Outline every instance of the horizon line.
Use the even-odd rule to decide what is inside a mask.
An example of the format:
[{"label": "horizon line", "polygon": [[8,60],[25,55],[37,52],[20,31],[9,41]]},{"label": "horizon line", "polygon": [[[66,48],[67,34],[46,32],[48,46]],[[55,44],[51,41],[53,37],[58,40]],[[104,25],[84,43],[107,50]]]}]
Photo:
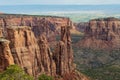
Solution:
[{"label": "horizon line", "polygon": [[120,4],[116,4],[118,3],[114,4],[13,4],[15,5],[11,4],[9,4],[3,5],[5,4],[0,5],[1,6],[18,6],[27,5],[25,6],[29,5],[27,6],[32,5],[92,5],[90,6],[95,5],[120,5]]}]

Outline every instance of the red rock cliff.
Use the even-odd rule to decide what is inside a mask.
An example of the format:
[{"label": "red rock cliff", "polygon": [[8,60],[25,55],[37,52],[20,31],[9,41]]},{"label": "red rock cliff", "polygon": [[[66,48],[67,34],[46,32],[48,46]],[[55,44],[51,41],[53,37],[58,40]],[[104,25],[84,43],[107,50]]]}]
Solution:
[{"label": "red rock cliff", "polygon": [[[57,58],[57,53],[62,54],[64,55],[59,55],[59,57],[63,58],[61,62],[61,60],[58,61],[62,63],[64,59],[65,60],[67,61],[61,66],[64,68],[60,68],[62,67],[57,65],[59,65],[53,57],[53,54],[50,49],[48,45],[48,43],[46,37],[43,35],[40,36],[38,40],[35,37],[33,33],[29,27],[23,26],[17,27],[13,26],[15,27],[11,27],[7,28],[7,39],[11,41],[10,46],[11,50],[14,60],[15,63],[19,65],[24,69],[25,69],[28,74],[33,75],[35,76],[40,74],[43,73],[50,75],[54,75],[53,76],[57,75],[61,75],[65,73],[65,72],[69,72],[72,71],[73,58],[72,59],[73,55],[71,45],[71,41],[69,29],[65,28],[65,27],[61,30],[63,33],[61,37],[62,42],[63,41],[65,52],[61,51],[63,50],[56,51],[56,53],[54,57]],[[57,72],[58,68],[61,73],[62,71],[62,74],[58,74]],[[58,47],[57,49],[59,49]]]},{"label": "red rock cliff", "polygon": [[89,26],[86,28],[85,32],[85,36],[83,40],[79,42],[80,44],[81,45],[85,47],[95,48],[106,49],[120,48],[120,20],[116,18],[107,18],[103,19],[98,19],[92,20],[89,22]]},{"label": "red rock cliff", "polygon": [[11,42],[3,38],[2,31],[2,29],[0,29],[0,72],[6,69],[6,67],[8,67],[10,65],[14,64],[14,61],[10,50],[9,43]]},{"label": "red rock cliff", "polygon": [[75,25],[77,30],[84,33],[84,32],[86,28],[87,26],[88,28],[89,23],[87,22],[79,22],[81,23],[77,23],[73,24]]},{"label": "red rock cliff", "polygon": [[3,37],[3,30],[4,29],[0,28],[0,38]]},{"label": "red rock cliff", "polygon": [[[3,35],[6,39],[10,41],[10,45],[9,47],[7,43],[7,46],[11,52],[8,53],[12,56],[10,58],[8,57],[6,58],[5,56],[0,58],[3,58],[0,61],[5,64],[1,64],[3,67],[1,68],[3,71],[3,68],[5,69],[8,65],[12,64],[12,62],[21,66],[27,73],[36,77],[41,74],[45,73],[45,74],[54,76],[58,76],[62,77],[63,80],[70,80],[68,79],[74,80],[78,80],[76,79],[83,80],[89,80],[84,76],[82,74],[82,76],[75,71],[75,67],[73,63],[73,56],[71,40],[70,31],[70,27],[66,26],[60,27],[61,29],[61,39],[58,43],[55,49],[55,51],[51,52],[46,36],[46,32],[38,33],[40,36],[35,37],[36,33],[35,32],[38,29],[41,30],[41,26],[40,29],[38,28],[39,26],[31,26],[31,28],[27,26],[15,26],[15,25],[19,24],[19,20],[16,20],[21,18],[16,18],[10,16],[11,19],[2,19],[2,21],[0,22],[5,23],[0,26],[4,25],[3,26]],[[36,25],[38,24],[40,25],[39,20],[39,16],[38,18],[38,22],[35,21],[34,24],[32,23],[28,26],[32,25]],[[0,45],[1,50],[0,54],[2,51],[6,51],[7,49],[4,50],[4,45]],[[31,21],[27,19],[33,19],[32,17],[28,17],[23,21],[29,21],[27,22]],[[22,22],[22,25],[25,24],[29,24],[26,22]],[[14,21],[10,21],[13,19],[12,18],[16,19],[14,23]],[[34,32],[33,27],[37,27]],[[47,25],[44,25],[46,30]],[[2,54],[5,54],[9,52],[6,52]],[[70,75],[74,75],[72,76],[69,78]],[[10,26],[14,24],[14,26],[12,26],[12,27]],[[71,23],[68,23],[65,25],[69,24]],[[43,24],[45,22],[44,20]],[[9,62],[10,60],[11,62],[11,63]],[[13,61],[12,59],[13,56]],[[8,60],[6,61],[3,60]]]},{"label": "red rock cliff", "polygon": [[6,67],[8,67],[10,65],[14,64],[13,56],[12,55],[10,50],[9,45],[10,42],[8,40],[1,38],[0,39],[0,72],[6,69]]},{"label": "red rock cliff", "polygon": [[55,58],[57,71],[56,70],[57,74],[61,75],[65,75],[64,74],[72,71],[74,67],[73,66],[73,55],[71,43],[70,31],[70,27],[64,26],[61,28],[61,41],[59,41],[57,45],[55,55],[54,53]]},{"label": "red rock cliff", "polygon": [[56,75],[56,68],[55,61],[53,59],[53,54],[50,49],[48,43],[47,39],[46,39],[45,35],[41,35],[39,39],[38,40],[39,47],[41,56],[41,62],[43,66],[44,70],[44,73],[54,76]]},{"label": "red rock cliff", "polygon": [[44,74],[43,73],[50,75],[54,75],[53,76],[57,74],[55,72],[56,68],[55,63],[52,57],[52,52],[51,52],[49,47],[48,44],[46,37],[42,35],[40,37],[38,40],[36,39],[30,27],[25,26],[15,27],[16,26],[7,28],[7,39],[11,41],[10,46],[14,60],[15,64],[17,64],[21,66],[27,73],[31,75],[36,76],[40,74]]},{"label": "red rock cliff", "polygon": [[62,80],[88,80],[88,78],[83,75],[75,70],[76,67],[74,63],[73,62],[73,55],[72,46],[71,41],[72,43],[70,33],[70,26],[62,26],[61,29],[61,39],[57,44],[54,54],[54,57],[56,65],[56,74],[63,77]]},{"label": "red rock cliff", "polygon": [[[63,80],[70,80],[68,79],[74,80],[78,80],[76,79],[83,80],[88,80],[86,77],[77,72],[76,73],[75,67],[73,61],[73,54],[71,45],[70,28],[65,26],[61,28],[61,32],[62,32],[61,36],[61,40],[59,41],[57,45],[54,53],[50,50],[46,37],[43,35],[40,36],[39,39],[36,39],[33,32],[32,32],[31,28],[26,26],[20,26],[14,27],[16,26],[7,28],[7,32],[6,36],[8,40],[1,41],[0,44],[0,54],[1,52],[0,58],[1,63],[0,70],[3,71],[7,66],[15,63],[22,67],[27,73],[36,77],[39,75],[44,73],[48,75],[56,76],[60,76],[62,79]],[[8,43],[10,40],[10,49]],[[68,76],[73,75],[70,77]]]},{"label": "red rock cliff", "polygon": [[[61,33],[60,30],[61,30],[61,26],[67,26],[65,25],[73,26],[74,29],[74,27],[72,21],[71,22],[69,18],[60,17],[56,17],[48,16],[49,17],[45,16],[36,16],[20,15],[9,15],[1,14],[0,17],[0,28],[1,26],[4,30],[4,36],[6,33],[6,27],[13,26],[27,26],[31,27],[33,32],[34,32],[35,36],[38,37],[42,34],[44,33],[48,40],[49,41],[54,41],[55,39],[55,35],[57,35]],[[75,32],[75,29],[72,30]]]},{"label": "red rock cliff", "polygon": [[19,27],[14,27],[16,26],[9,28],[7,28],[7,39],[10,40],[10,47],[14,60],[15,64],[21,65],[20,66],[24,69],[25,69],[26,72],[31,75],[35,75],[34,76],[41,72],[43,70],[42,67],[41,60],[40,56],[41,57],[40,53],[39,46],[35,37],[33,33],[30,28],[30,27],[23,26]]}]

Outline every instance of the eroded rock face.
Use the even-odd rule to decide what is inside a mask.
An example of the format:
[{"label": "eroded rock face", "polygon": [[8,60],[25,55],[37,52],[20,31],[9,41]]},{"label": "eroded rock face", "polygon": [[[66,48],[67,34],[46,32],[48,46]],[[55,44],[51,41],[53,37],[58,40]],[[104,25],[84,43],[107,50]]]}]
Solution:
[{"label": "eroded rock face", "polygon": [[3,30],[4,29],[0,28],[0,38],[3,37]]},{"label": "eroded rock face", "polygon": [[89,23],[87,22],[79,22],[81,23],[76,23],[75,25],[77,30],[84,33],[84,32],[86,28],[87,26],[88,28]]},{"label": "eroded rock face", "polygon": [[43,69],[41,62],[41,56],[39,46],[35,37],[33,33],[30,28],[30,27],[23,26],[17,27],[13,26],[15,27],[7,28],[7,39],[11,41],[10,46],[11,51],[14,59],[15,64],[17,64],[21,66],[28,74],[36,76],[34,75],[38,75],[38,73],[40,73]]},{"label": "eroded rock face", "polygon": [[40,36],[38,40],[35,37],[33,33],[30,28],[30,27],[23,26],[17,27],[14,26],[12,27],[7,28],[7,39],[11,41],[10,46],[11,51],[14,59],[14,62],[22,67],[28,74],[36,76],[37,75],[41,73],[45,73],[46,74],[56,76],[54,75],[59,75],[61,76],[73,70],[73,54],[71,45],[70,28],[65,26],[61,28],[61,32],[62,32],[61,36],[61,40],[58,44],[54,56],[49,47],[48,42],[44,34]]},{"label": "eroded rock face", "polygon": [[80,42],[81,45],[85,47],[95,48],[106,49],[120,48],[120,20],[115,18],[107,18],[105,19],[99,19],[91,20],[89,23],[89,25],[86,29],[85,34],[85,38],[81,41]]},{"label": "eroded rock face", "polygon": [[6,40],[7,39],[0,38],[0,72],[4,70],[10,65],[14,64],[13,56],[12,56],[9,46],[10,41]]},{"label": "eroded rock face", "polygon": [[[12,64],[12,61],[16,64],[22,67],[29,75],[34,75],[32,76],[36,77],[41,74],[45,74],[53,76],[59,76],[64,80],[70,80],[68,79],[74,80],[78,80],[76,79],[83,80],[89,80],[84,77],[86,76],[82,76],[75,72],[75,67],[73,63],[73,56],[71,40],[70,32],[70,28],[69,26],[65,26],[61,27],[61,39],[58,43],[54,52],[54,53],[50,50],[48,41],[47,40],[45,35],[43,34],[41,34],[39,38],[36,38],[30,27],[26,26],[12,26],[14,27],[10,27],[6,28],[7,33],[6,33],[5,37],[10,41],[10,49],[4,49],[4,45],[3,44],[1,45],[0,43],[0,48],[3,48],[1,50],[3,50],[4,54],[8,53],[7,50],[11,50],[11,53],[9,52],[9,54],[11,54],[12,55],[13,59],[12,58],[0,57],[2,63],[7,59],[6,63],[2,64],[1,63],[2,67],[1,69],[3,70],[3,68],[5,69],[7,63],[7,66],[11,64]],[[65,76],[69,76],[73,73],[74,73],[74,77],[70,78],[63,77]],[[8,44],[7,47],[9,47]],[[10,60],[11,62],[9,62]],[[3,51],[0,51],[1,52]]]},{"label": "eroded rock face", "polygon": [[58,42],[54,56],[55,56],[56,66],[56,71],[58,75],[64,75],[64,74],[73,70],[73,55],[71,43],[70,31],[70,27],[64,26],[61,28],[61,41]]},{"label": "eroded rock face", "polygon": [[47,38],[47,39],[50,43],[50,41],[55,41],[55,35],[59,35],[61,33],[60,29],[61,31],[61,26],[71,25],[71,27],[73,23],[70,21],[70,19],[62,17],[57,17],[47,16],[49,17],[43,16],[29,16],[25,15],[27,16],[21,15],[7,15],[1,14],[0,17],[0,28],[1,26],[4,30],[4,34],[5,36],[7,32],[6,29],[6,28],[10,26],[27,26],[31,27],[33,32],[34,32],[35,37],[39,37],[40,35],[44,33]]},{"label": "eroded rock face", "polygon": [[38,42],[40,50],[41,58],[41,62],[44,68],[44,73],[48,74],[49,75],[55,76],[56,74],[56,67],[55,63],[53,59],[53,55],[49,47],[48,42],[45,36],[46,35],[41,35],[39,39],[38,38]]},{"label": "eroded rock face", "polygon": [[52,75],[55,76],[56,74],[56,68],[55,63],[52,56],[52,52],[51,52],[49,47],[48,42],[45,36],[43,35],[40,36],[39,39],[36,39],[36,38],[30,27],[25,26],[21,26],[17,27],[14,26],[12,27],[7,28],[7,39],[11,41],[10,46],[11,51],[14,59],[15,64],[17,64],[21,66],[28,74],[35,76],[37,76],[44,73],[48,75]]}]

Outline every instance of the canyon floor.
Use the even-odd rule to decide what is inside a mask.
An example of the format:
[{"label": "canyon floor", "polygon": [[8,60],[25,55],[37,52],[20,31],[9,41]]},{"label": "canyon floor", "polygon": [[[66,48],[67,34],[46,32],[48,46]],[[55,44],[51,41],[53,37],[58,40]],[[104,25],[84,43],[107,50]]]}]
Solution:
[{"label": "canyon floor", "polygon": [[81,48],[75,45],[74,44],[76,44],[79,40],[83,38],[83,35],[73,35],[72,38],[73,42],[73,49],[75,54],[74,55],[74,61],[77,65],[77,70],[78,70],[84,74],[88,76],[93,80],[119,80],[120,78],[120,50],[104,51],[106,50],[97,50],[86,48]]}]

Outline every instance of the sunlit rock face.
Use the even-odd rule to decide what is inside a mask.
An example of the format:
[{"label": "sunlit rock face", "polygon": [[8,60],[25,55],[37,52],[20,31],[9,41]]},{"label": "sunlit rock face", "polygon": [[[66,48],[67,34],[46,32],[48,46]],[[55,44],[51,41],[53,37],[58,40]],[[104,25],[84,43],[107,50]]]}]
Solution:
[{"label": "sunlit rock face", "polygon": [[17,64],[23,68],[23,70],[24,68],[26,72],[31,75],[37,75],[40,71],[41,73],[42,69],[41,58],[38,57],[41,57],[38,43],[37,44],[37,40],[34,35],[31,29],[29,28],[31,27],[23,26],[18,27],[13,26],[15,27],[7,28],[7,39],[10,40],[10,47],[14,60],[15,64]]},{"label": "sunlit rock face", "polygon": [[2,33],[3,35],[3,30],[4,29],[0,28],[0,72],[5,70],[8,66],[14,64],[14,62],[10,49],[9,45],[10,41],[5,39],[4,40]]},{"label": "sunlit rock face", "polygon": [[116,18],[105,18],[103,19],[97,19],[91,20],[89,21],[89,25],[90,26],[86,27],[85,34],[85,36],[83,40],[79,42],[80,45],[84,47],[94,48],[101,49],[109,49],[120,48],[120,20]]},{"label": "sunlit rock face", "polygon": [[3,37],[3,30],[4,29],[0,28],[0,38]]},{"label": "sunlit rock face", "polygon": [[0,38],[0,72],[5,70],[8,66],[14,64],[13,56],[12,56],[9,45],[10,41],[6,40],[7,39]]},{"label": "sunlit rock face", "polygon": [[57,48],[56,46],[54,57],[55,56],[56,65],[57,71],[56,70],[57,74],[61,75],[65,75],[64,74],[72,71],[73,69],[74,71],[73,60],[73,55],[71,42],[70,29],[69,27],[63,26],[61,29],[61,42],[60,40],[57,44]]},{"label": "sunlit rock face", "polygon": [[[8,66],[12,64],[16,64],[20,66],[24,71],[30,75],[34,76],[35,78],[39,76],[41,74],[46,74],[55,77],[55,80],[58,76],[61,80],[84,80],[88,80],[86,76],[82,75],[75,70],[75,65],[73,62],[73,54],[71,41],[70,30],[73,27],[69,26],[71,25],[71,22],[69,22],[69,19],[65,18],[60,19],[58,18],[51,18],[53,17],[48,18],[32,17],[22,17],[11,16],[0,19],[0,26],[4,29],[0,29],[0,37],[1,35],[0,41],[0,71],[1,71],[5,70]],[[53,50],[54,51],[51,51],[49,43],[49,39],[48,36],[52,34],[48,32],[51,32],[49,24],[52,24],[48,21],[52,21],[54,24],[59,25],[59,33],[61,36],[61,38]],[[56,21],[60,22],[58,23],[60,24],[56,24]],[[74,75],[69,78],[67,78],[71,75]],[[1,38],[5,38],[6,39],[2,39],[1,41]],[[61,25],[61,20],[63,21]],[[56,33],[55,31],[54,35]],[[54,37],[49,37],[52,38]]]},{"label": "sunlit rock face", "polygon": [[[48,42],[45,36],[44,35],[44,34],[40,36],[38,40],[35,37],[32,31],[29,27],[25,26],[15,27],[16,26],[7,28],[7,39],[11,41],[10,46],[12,54],[14,58],[14,62],[19,65],[24,69],[25,69],[28,74],[33,75],[37,75],[41,73],[45,73],[49,75],[57,75],[57,72],[56,69],[59,69],[62,74],[58,74],[59,75],[61,75],[66,72],[72,69],[69,68],[72,66],[69,61],[72,61],[69,59],[73,57],[68,57],[70,54],[71,56],[74,55],[70,52],[72,48],[71,49],[70,40],[70,35],[69,30],[66,29],[66,28],[61,30],[63,33],[61,37],[62,37],[61,40],[62,40],[64,45],[64,50],[65,48],[66,52],[61,51],[60,53],[60,51],[56,51],[56,53],[54,57],[56,57],[57,53],[64,54],[62,55],[58,55],[62,58],[63,57],[62,61],[60,60],[58,61],[62,63],[62,62],[65,58],[66,60],[65,64],[62,65],[62,67],[66,67],[66,69],[69,69],[64,71],[64,68],[61,69],[61,66],[59,66],[56,68],[57,65],[59,65],[59,63],[55,63],[56,61],[53,57],[53,53],[51,51],[49,47]],[[67,46],[68,44],[68,48],[67,50]]]},{"label": "sunlit rock face", "polygon": [[69,18],[61,17],[45,16],[37,16],[21,15],[7,15],[1,14],[0,17],[0,28],[1,26],[4,30],[4,35],[6,35],[7,31],[6,33],[6,28],[10,26],[27,26],[31,27],[33,32],[34,32],[35,37],[39,37],[40,35],[44,33],[47,38],[48,42],[51,42],[56,40],[56,37],[54,36],[62,34],[61,33],[61,26],[65,26],[68,25],[72,27],[71,32],[76,33],[74,32],[79,32],[75,29],[75,25],[74,27],[73,23]]}]

